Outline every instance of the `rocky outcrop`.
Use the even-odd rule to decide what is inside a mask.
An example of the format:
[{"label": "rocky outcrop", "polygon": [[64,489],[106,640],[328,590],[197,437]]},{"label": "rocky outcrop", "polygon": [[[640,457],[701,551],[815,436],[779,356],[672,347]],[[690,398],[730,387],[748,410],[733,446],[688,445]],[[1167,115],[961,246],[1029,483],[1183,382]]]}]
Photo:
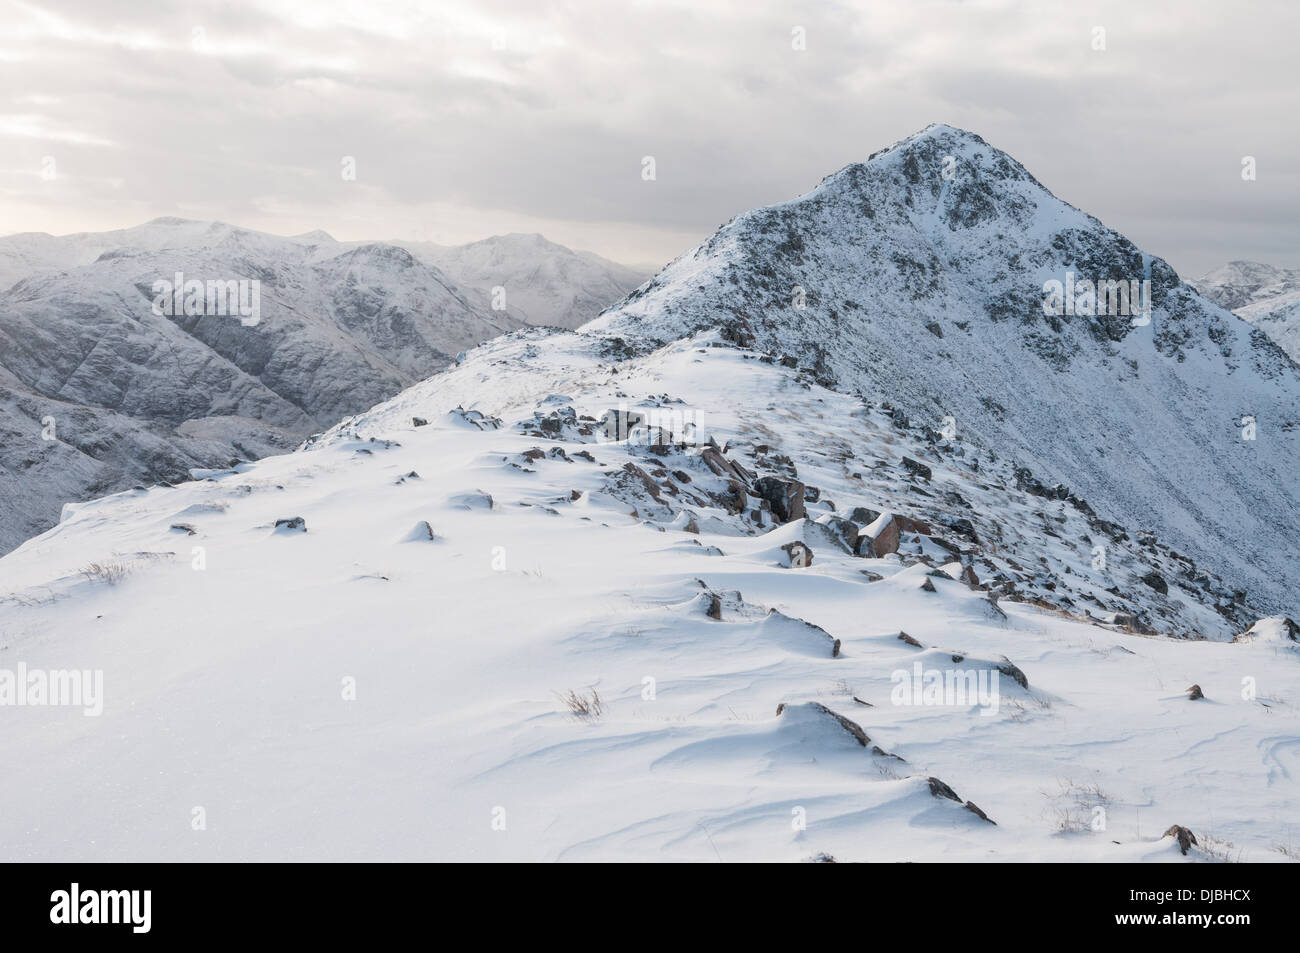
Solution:
[{"label": "rocky outcrop", "polygon": [[873,523],[861,530],[858,537],[856,551],[858,555],[879,558],[898,551],[901,538],[905,534],[929,535],[930,531],[929,525],[919,520],[890,513],[886,513],[877,518]]},{"label": "rocky outcrop", "polygon": [[754,493],[768,504],[774,517],[782,523],[803,519],[806,515],[804,495],[804,484],[797,480],[769,476],[755,480],[753,486]]}]

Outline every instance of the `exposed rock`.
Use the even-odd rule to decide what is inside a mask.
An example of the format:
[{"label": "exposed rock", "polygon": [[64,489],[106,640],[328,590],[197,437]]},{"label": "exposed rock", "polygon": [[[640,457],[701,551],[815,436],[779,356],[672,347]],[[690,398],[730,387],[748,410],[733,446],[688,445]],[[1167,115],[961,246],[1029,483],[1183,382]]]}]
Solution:
[{"label": "exposed rock", "polygon": [[613,442],[620,442],[626,440],[636,428],[645,422],[645,415],[637,412],[624,409],[610,409],[605,412],[600,421],[600,426],[606,440]]},{"label": "exposed rock", "polygon": [[462,407],[458,407],[449,413],[479,430],[497,430],[503,426],[503,421],[497,417],[484,415],[480,410],[467,410]]},{"label": "exposed rock", "polygon": [[1168,828],[1161,837],[1176,837],[1181,853],[1186,856],[1191,845],[1196,845],[1198,842],[1193,832],[1189,829],[1183,826],[1175,824]]},{"label": "exposed rock", "polygon": [[924,522],[907,517],[890,513],[885,513],[859,532],[856,551],[858,555],[880,558],[890,553],[897,552],[901,538],[904,533],[910,534],[929,535],[930,527]]},{"label": "exposed rock", "polygon": [[289,518],[277,519],[274,524],[274,529],[283,532],[295,532],[299,531],[303,532],[307,532],[305,520],[301,517],[293,517]]},{"label": "exposed rock", "polygon": [[853,508],[849,518],[852,522],[864,527],[871,524],[880,517],[881,513],[867,507],[859,506]]},{"label": "exposed rock", "polygon": [[846,552],[854,552],[860,527],[854,522],[832,514],[824,514],[816,519],[816,524],[824,528]]},{"label": "exposed rock", "polygon": [[435,541],[439,539],[429,523],[426,521],[418,521],[403,539],[403,542],[422,542]]},{"label": "exposed rock", "polygon": [[661,494],[661,487],[647,472],[635,464],[628,462],[623,467],[624,472],[637,479],[655,501],[661,504],[665,502]]},{"label": "exposed rock", "polygon": [[935,798],[945,798],[955,801],[960,804],[962,800],[950,786],[936,777],[930,777],[927,779],[930,792]]},{"label": "exposed rock", "polygon": [[1116,612],[1114,615],[1112,624],[1122,627],[1130,631],[1138,634],[1149,635],[1156,634],[1155,630],[1141,621],[1138,617],[1130,613],[1122,612]]},{"label": "exposed rock", "polygon": [[1141,577],[1141,581],[1157,592],[1163,595],[1168,594],[1168,585],[1164,578],[1154,571],[1151,571]]},{"label": "exposed rock", "polygon": [[734,479],[746,487],[752,478],[752,474],[743,467],[728,458],[715,443],[711,442],[700,450],[700,458],[715,474]]},{"label": "exposed rock", "polygon": [[880,517],[869,526],[860,531],[857,543],[857,551],[858,555],[880,558],[887,554],[897,552],[900,535],[900,528],[896,520],[889,514]]},{"label": "exposed rock", "polygon": [[1197,700],[1205,698],[1203,692],[1199,684],[1194,684],[1187,689],[1187,691],[1189,700]]},{"label": "exposed rock", "polygon": [[924,648],[924,646],[918,640],[904,632],[900,632],[897,637],[900,640],[915,647]]},{"label": "exposed rock", "polygon": [[719,327],[719,335],[721,339],[742,348],[752,348],[756,342],[748,321],[741,319],[726,322]]},{"label": "exposed rock", "polygon": [[813,561],[813,552],[807,545],[799,541],[795,541],[784,545],[780,548],[786,553],[787,568],[804,568],[811,565]]},{"label": "exposed rock", "polygon": [[806,514],[804,503],[804,485],[801,481],[770,477],[762,477],[754,482],[754,491],[761,498],[767,501],[774,516],[783,523],[805,518]]},{"label": "exposed rock", "polygon": [[1002,664],[997,665],[997,670],[1002,674],[1013,679],[1024,689],[1028,690],[1028,679],[1024,672],[1017,666],[1004,656],[1002,656]]},{"label": "exposed rock", "polygon": [[927,466],[909,457],[903,456],[902,461],[903,466],[911,473],[929,480],[932,476],[931,469]]},{"label": "exposed rock", "polygon": [[962,517],[952,518],[945,521],[945,525],[953,532],[965,537],[973,542],[979,542],[973,523],[969,519]]}]

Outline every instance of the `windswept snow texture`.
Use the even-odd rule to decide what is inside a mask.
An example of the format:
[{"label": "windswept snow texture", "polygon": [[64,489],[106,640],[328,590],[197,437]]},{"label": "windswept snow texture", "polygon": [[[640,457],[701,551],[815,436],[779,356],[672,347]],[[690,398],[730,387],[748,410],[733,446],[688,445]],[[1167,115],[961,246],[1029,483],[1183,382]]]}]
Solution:
[{"label": "windswept snow texture", "polygon": [[[1279,860],[1296,835],[1294,809],[1300,765],[1300,655],[1282,620],[1255,621],[1214,578],[1158,542],[1090,516],[1086,501],[1031,493],[1010,464],[958,439],[942,441],[778,363],[704,335],[622,362],[596,336],[526,329],[474,350],[460,365],[311,441],[303,451],[75,507],[61,525],[0,560],[0,655],[8,668],[103,670],[103,714],[53,707],[0,707],[0,763],[35,767],[0,791],[0,858],[7,860],[477,859],[556,860],[1127,861]],[[619,409],[695,420],[693,447],[606,441],[598,422]],[[904,705],[898,689],[916,668],[994,686],[997,693]],[[767,478],[801,490],[805,516],[781,524],[751,489]],[[860,529],[904,523],[895,551],[877,558],[850,554]],[[1167,828],[1189,826],[1199,843],[1184,857]],[[811,565],[787,569],[793,543],[813,552]],[[1140,581],[1156,570],[1166,592]]]},{"label": "windswept snow texture", "polygon": [[[796,358],[826,381],[889,402],[936,430],[948,416],[958,432],[1022,464],[1044,483],[1063,483],[1115,520],[1148,530],[1221,573],[1279,612],[1299,612],[1300,542],[1296,514],[1300,512],[1300,369],[1264,332],[1211,303],[1182,282],[1170,266],[1047,191],[1017,161],[968,132],[936,124],[861,163],[843,169],[797,200],[742,214],[583,330],[633,340],[646,335],[669,342],[697,329],[723,325],[732,339]],[[1070,278],[1150,282],[1154,310],[1147,324],[1135,327],[1132,316],[1045,315],[1044,283]]]},{"label": "windswept snow texture", "polygon": [[[290,449],[306,435],[387,398],[448,365],[457,353],[528,322],[533,311],[549,320],[561,312],[581,324],[637,283],[601,269],[615,266],[534,237],[515,236],[439,251],[451,261],[472,263],[473,282],[506,285],[515,309],[495,312],[474,283],[462,287],[423,257],[389,243],[338,243],[323,232],[285,238],[214,223],[163,218],[128,230],[57,237],[22,233],[0,241],[0,553],[56,523],[61,506],[133,485],[182,478],[190,467],[210,467]],[[238,316],[154,314],[154,281],[173,281],[176,273],[202,281],[259,280],[261,322],[245,327]],[[486,259],[476,249],[498,249]]]},{"label": "windswept snow texture", "polygon": [[1300,270],[1286,269],[1255,262],[1234,261],[1192,283],[1202,294],[1260,328],[1294,360],[1300,363]]}]

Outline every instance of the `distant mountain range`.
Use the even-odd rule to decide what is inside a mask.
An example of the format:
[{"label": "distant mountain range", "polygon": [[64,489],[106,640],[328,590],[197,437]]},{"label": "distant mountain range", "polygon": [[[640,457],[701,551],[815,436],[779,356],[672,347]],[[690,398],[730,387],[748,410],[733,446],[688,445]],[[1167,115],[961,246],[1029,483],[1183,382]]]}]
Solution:
[{"label": "distant mountain range", "polygon": [[1203,294],[1262,330],[1296,361],[1300,363],[1300,269],[1286,269],[1251,261],[1234,261],[1191,283]]},{"label": "distant mountain range", "polygon": [[[389,397],[446,366],[464,349],[529,323],[577,326],[635,286],[642,277],[625,267],[530,236],[499,236],[463,248],[372,242],[338,242],[321,232],[286,239],[221,223],[162,218],[134,228],[57,237],[30,233],[0,238],[0,479],[0,553],[56,523],[62,505],[140,483],[185,479],[190,468],[218,466],[292,448],[305,436]],[[223,297],[209,301],[208,283],[241,282],[257,293],[257,321],[220,313]],[[159,307],[157,282],[177,282],[201,282],[195,309]],[[492,288],[503,288],[504,308],[493,309]]]}]

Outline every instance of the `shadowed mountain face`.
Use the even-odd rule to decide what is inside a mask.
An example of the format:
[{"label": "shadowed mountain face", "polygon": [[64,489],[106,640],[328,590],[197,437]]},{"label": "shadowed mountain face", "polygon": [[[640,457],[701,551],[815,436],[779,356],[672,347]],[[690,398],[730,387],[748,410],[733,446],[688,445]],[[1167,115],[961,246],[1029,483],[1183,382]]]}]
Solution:
[{"label": "shadowed mountain face", "polygon": [[[179,479],[192,467],[212,467],[291,448],[306,435],[371,406],[448,365],[458,352],[526,323],[521,316],[477,304],[477,290],[461,291],[441,270],[399,246],[377,243],[338,243],[322,232],[288,239],[215,223],[161,219],[129,230],[72,236],[15,235],[0,242],[0,467],[0,553],[54,524],[62,505],[135,484]],[[210,303],[207,282],[242,282],[243,303],[252,305],[252,282],[257,282],[256,319]],[[155,282],[177,280],[204,282],[201,305],[188,314],[183,298],[159,302]],[[528,273],[498,279],[526,298]],[[544,293],[561,296],[564,275],[548,274]],[[486,263],[479,270],[486,281],[493,269]],[[609,304],[622,293],[611,288]]]},{"label": "shadowed mountain face", "polygon": [[[938,124],[837,173],[799,199],[741,215],[583,330],[626,338],[676,339],[696,329],[722,325],[731,339],[796,358],[826,382],[887,402],[917,421],[980,443],[1023,464],[1027,483],[1063,484],[1121,523],[1150,530],[1255,593],[1262,603],[1295,612],[1300,553],[1294,514],[1300,510],[1300,369],[1267,335],[1201,296],[1162,261],[1050,193],[1015,160],[967,132]],[[1073,308],[1044,308],[1048,290],[1107,281],[1149,283],[1149,315],[1136,295],[1127,313],[1095,313],[1097,302],[1080,291]]]}]

